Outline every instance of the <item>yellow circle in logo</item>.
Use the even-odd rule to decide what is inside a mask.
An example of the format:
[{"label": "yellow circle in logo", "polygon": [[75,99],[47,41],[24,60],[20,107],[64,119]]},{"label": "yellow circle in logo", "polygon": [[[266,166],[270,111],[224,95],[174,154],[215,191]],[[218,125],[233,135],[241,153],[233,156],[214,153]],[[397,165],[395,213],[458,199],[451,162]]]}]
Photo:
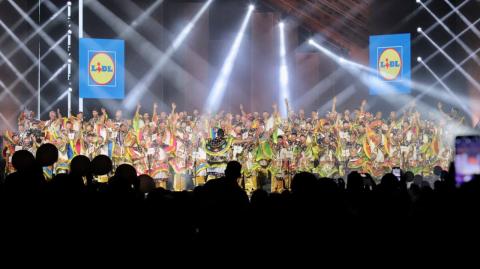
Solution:
[{"label": "yellow circle in logo", "polygon": [[388,48],[383,51],[380,56],[378,60],[378,72],[381,77],[386,80],[396,80],[400,74],[402,69],[402,60],[399,53],[396,49],[392,48]]},{"label": "yellow circle in logo", "polygon": [[115,65],[113,60],[110,55],[104,52],[99,52],[94,54],[89,63],[89,72],[90,76],[95,83],[99,85],[105,85],[111,82],[115,75]]}]

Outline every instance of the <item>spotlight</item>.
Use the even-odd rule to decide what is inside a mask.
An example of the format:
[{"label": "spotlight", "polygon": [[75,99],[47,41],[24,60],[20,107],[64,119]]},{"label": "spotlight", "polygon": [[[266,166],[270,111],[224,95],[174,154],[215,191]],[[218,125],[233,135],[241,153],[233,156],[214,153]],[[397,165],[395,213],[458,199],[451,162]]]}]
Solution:
[{"label": "spotlight", "polygon": [[70,30],[68,30],[68,34],[72,34],[72,31]]},{"label": "spotlight", "polygon": [[72,2],[71,4],[71,1],[68,1],[67,4],[69,6],[71,6]]},{"label": "spotlight", "polygon": [[232,72],[236,60],[239,53],[240,47],[245,36],[245,32],[247,28],[251,16],[253,12],[253,5],[250,5],[249,9],[234,40],[229,52],[225,59],[219,74],[216,79],[207,99],[204,107],[206,111],[211,112],[216,112],[222,102],[223,96],[228,85],[229,78]]},{"label": "spotlight", "polygon": [[420,4],[421,2],[421,0],[416,0],[416,3]]},{"label": "spotlight", "polygon": [[71,87],[69,87],[68,90],[70,92],[72,92],[73,91]]},{"label": "spotlight", "polygon": [[417,30],[418,33],[422,32],[422,28],[420,27],[418,27]]},{"label": "spotlight", "polygon": [[[284,24],[282,20],[279,24],[279,36],[280,34],[279,42],[279,54],[280,58],[279,79],[280,92],[279,97],[279,104],[282,104],[285,99],[289,99],[289,76],[288,65],[286,57],[286,42]],[[283,116],[287,116],[287,111],[284,105],[280,106],[280,111]]]},{"label": "spotlight", "polygon": [[73,61],[70,59],[68,59],[68,63],[71,63]]},{"label": "spotlight", "polygon": [[314,40],[310,38],[308,41],[309,44],[312,45],[315,43]]},{"label": "spotlight", "polygon": [[422,62],[422,57],[417,57],[417,62]]},{"label": "spotlight", "polygon": [[249,10],[254,10],[255,8],[256,7],[252,4],[249,5]]}]

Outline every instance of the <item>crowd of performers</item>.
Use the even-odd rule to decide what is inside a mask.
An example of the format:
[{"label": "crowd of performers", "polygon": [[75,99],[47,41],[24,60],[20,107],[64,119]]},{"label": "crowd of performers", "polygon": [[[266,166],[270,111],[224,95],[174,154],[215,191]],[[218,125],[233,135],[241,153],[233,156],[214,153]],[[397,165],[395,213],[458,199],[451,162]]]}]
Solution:
[{"label": "crowd of performers", "polygon": [[[375,116],[366,110],[366,101],[362,102],[361,108],[352,111],[336,112],[334,99],[332,110],[324,117],[320,117],[316,111],[308,115],[302,110],[295,112],[290,109],[286,99],[287,117],[281,117],[276,105],[272,105],[273,113],[248,113],[240,106],[241,114],[220,113],[212,115],[202,115],[196,110],[191,114],[177,111],[174,103],[170,112],[158,112],[155,103],[152,116],[148,113],[141,114],[141,105],[137,106],[133,119],[126,119],[120,110],[111,118],[103,108],[100,112],[94,110],[90,119],[85,119],[83,113],[64,118],[58,110],[49,112],[49,120],[37,121],[32,112],[23,112],[18,119],[18,131],[5,132],[3,155],[7,162],[7,173],[13,172],[11,157],[15,151],[22,149],[34,152],[43,143],[52,143],[59,149],[59,158],[55,166],[43,168],[47,180],[55,174],[68,172],[70,160],[77,155],[84,155],[92,159],[98,155],[106,155],[111,158],[115,167],[124,163],[132,164],[139,174],[147,174],[154,178],[157,186],[179,191],[203,184],[208,180],[222,176],[226,163],[230,160],[237,160],[243,164],[243,175],[240,184],[249,191],[260,188],[275,192],[288,189],[294,173],[305,171],[311,172],[321,177],[340,177],[354,170],[380,176],[397,166],[418,174],[430,174],[434,166],[447,167],[452,158],[452,151],[447,123],[463,121],[460,117],[444,113],[439,105],[440,120],[423,120],[414,105],[399,118],[394,111],[385,119],[379,111]],[[98,177],[97,181],[104,182],[107,177]]]}]

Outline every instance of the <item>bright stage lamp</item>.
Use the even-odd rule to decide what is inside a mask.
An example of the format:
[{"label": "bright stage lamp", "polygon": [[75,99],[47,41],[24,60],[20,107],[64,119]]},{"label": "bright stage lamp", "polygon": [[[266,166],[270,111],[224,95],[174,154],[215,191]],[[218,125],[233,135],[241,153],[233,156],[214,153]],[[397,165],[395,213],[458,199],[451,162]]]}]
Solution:
[{"label": "bright stage lamp", "polygon": [[284,26],[284,22],[280,22],[279,25],[279,27],[283,28]]},{"label": "bright stage lamp", "polygon": [[417,62],[422,62],[422,57],[417,57]]},{"label": "bright stage lamp", "polygon": [[416,3],[420,4],[421,2],[421,0],[416,0]]},{"label": "bright stage lamp", "polygon": [[256,7],[252,4],[250,4],[249,7],[250,10],[254,10],[255,8]]},{"label": "bright stage lamp", "polygon": [[417,30],[418,33],[422,32],[422,28],[420,27],[418,27]]}]

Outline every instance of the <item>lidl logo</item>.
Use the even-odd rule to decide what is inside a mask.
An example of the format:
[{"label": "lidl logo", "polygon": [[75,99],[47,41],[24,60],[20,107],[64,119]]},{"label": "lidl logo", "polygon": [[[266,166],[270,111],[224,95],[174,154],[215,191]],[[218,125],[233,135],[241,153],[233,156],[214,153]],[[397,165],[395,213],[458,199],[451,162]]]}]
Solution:
[{"label": "lidl logo", "polygon": [[125,57],[124,40],[111,39],[85,38],[80,38],[79,43],[79,98],[123,99],[125,92]]},{"label": "lidl logo", "polygon": [[403,70],[402,69],[403,61],[402,57],[403,53],[403,47],[398,46],[396,47],[378,47],[377,49],[378,61],[377,65],[378,75],[381,79],[388,81],[394,81],[402,79],[402,74]]},{"label": "lidl logo", "polygon": [[369,86],[369,94],[374,95],[407,94],[411,92],[411,37],[409,33],[403,34],[381,35],[370,36],[369,41],[369,67],[376,72],[372,77],[372,82]]},{"label": "lidl logo", "polygon": [[89,59],[88,65],[89,79],[88,86],[99,86],[116,87],[116,53],[113,51],[88,51]]}]

